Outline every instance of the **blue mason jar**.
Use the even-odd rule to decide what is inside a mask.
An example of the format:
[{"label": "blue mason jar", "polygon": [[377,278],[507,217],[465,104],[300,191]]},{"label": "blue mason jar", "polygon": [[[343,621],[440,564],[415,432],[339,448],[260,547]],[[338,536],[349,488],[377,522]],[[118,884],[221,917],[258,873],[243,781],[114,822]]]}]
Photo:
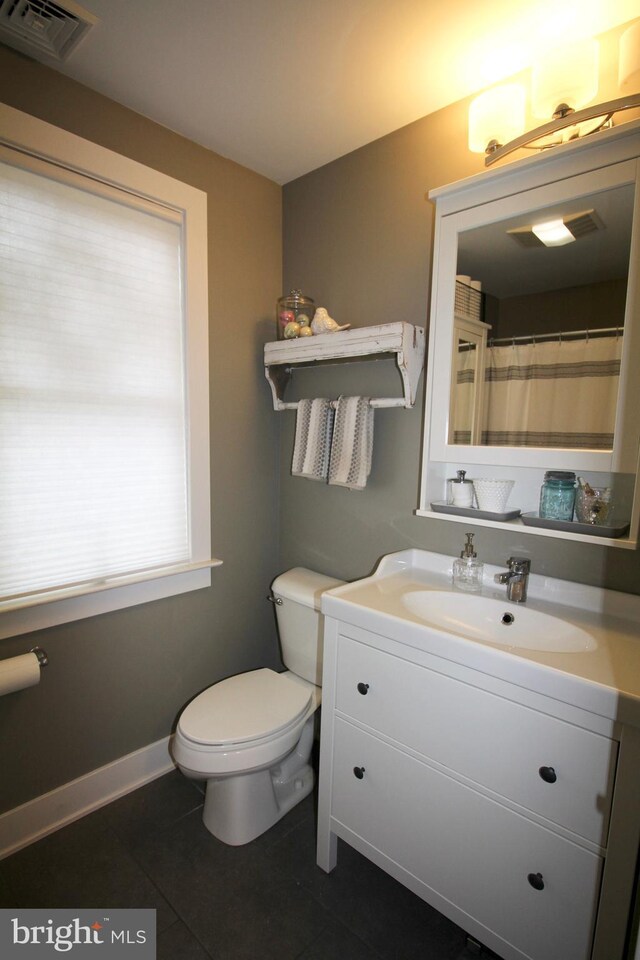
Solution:
[{"label": "blue mason jar", "polygon": [[576,478],[575,473],[566,471],[546,471],[541,491],[539,513],[540,518],[564,521],[571,521],[573,517],[576,488],[575,484]]}]

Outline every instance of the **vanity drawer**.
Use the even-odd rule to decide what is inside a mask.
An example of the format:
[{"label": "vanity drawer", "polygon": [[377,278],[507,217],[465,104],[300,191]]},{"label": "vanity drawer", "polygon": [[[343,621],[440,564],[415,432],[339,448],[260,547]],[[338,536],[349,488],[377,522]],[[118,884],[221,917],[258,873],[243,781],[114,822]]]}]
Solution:
[{"label": "vanity drawer", "polygon": [[585,960],[589,957],[600,884],[602,859],[565,839],[345,721],[336,718],[334,747],[331,816],[408,871],[435,893],[432,901],[427,890],[423,896],[444,912],[451,903],[534,960]]},{"label": "vanity drawer", "polygon": [[450,769],[597,844],[605,847],[617,755],[617,742],[434,671],[340,635],[337,674],[336,708],[342,713]]}]

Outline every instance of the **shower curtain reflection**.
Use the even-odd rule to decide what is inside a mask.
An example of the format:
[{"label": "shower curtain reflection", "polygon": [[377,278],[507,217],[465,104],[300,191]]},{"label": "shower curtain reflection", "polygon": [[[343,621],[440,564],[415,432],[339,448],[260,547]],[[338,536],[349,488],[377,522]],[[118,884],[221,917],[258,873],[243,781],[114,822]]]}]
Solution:
[{"label": "shower curtain reflection", "polygon": [[476,345],[468,342],[459,342],[455,357],[455,362],[457,366],[455,382],[456,386],[452,394],[451,415],[451,420],[453,431],[453,443],[462,444],[468,444],[479,441],[476,437],[472,437],[476,406],[478,401],[476,384],[477,356]]},{"label": "shower curtain reflection", "polygon": [[570,339],[560,336],[556,339],[521,343],[514,341],[505,346],[489,345],[486,354],[484,409],[482,439],[483,445],[612,450],[623,334],[615,332],[607,336]]}]

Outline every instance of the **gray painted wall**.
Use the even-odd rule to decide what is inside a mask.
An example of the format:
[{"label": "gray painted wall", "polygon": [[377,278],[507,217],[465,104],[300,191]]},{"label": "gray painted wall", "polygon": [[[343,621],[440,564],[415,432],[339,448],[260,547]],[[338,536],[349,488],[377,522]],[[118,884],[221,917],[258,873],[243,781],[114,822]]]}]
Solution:
[{"label": "gray painted wall", "polygon": [[[461,102],[427,117],[284,186],[284,288],[299,287],[341,323],[365,326],[400,320],[422,325],[427,323],[433,242],[433,206],[424,196],[432,188],[482,171],[482,158],[469,153],[466,143],[467,103]],[[346,579],[367,575],[383,554],[415,546],[457,557],[464,543],[462,524],[416,517],[422,425],[422,397],[415,410],[375,410],[373,471],[365,491],[351,492],[290,476],[290,465],[295,419],[294,412],[281,413],[281,566],[300,563]],[[640,556],[634,552],[475,527],[478,555],[487,562],[502,564],[508,556],[522,552],[531,557],[534,572],[640,593]],[[394,389],[392,360],[296,372],[289,396],[385,395]]]},{"label": "gray painted wall", "polygon": [[212,552],[225,564],[212,572],[212,588],[0,642],[0,658],[26,652],[35,642],[46,648],[50,659],[39,686],[0,698],[0,811],[9,809],[125,754],[168,735],[178,711],[196,692],[217,679],[250,668],[279,665],[273,611],[264,599],[277,572],[277,424],[262,371],[262,344],[271,337],[273,306],[281,288],[281,187],[188,141],[59,75],[0,46],[0,88],[5,102],[207,191],[208,199],[210,321]]}]

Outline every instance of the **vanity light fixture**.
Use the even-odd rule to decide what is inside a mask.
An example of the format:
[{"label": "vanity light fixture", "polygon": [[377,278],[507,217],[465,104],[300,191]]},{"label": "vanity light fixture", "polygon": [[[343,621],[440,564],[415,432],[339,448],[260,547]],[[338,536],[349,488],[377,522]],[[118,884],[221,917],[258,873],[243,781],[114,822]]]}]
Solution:
[{"label": "vanity light fixture", "polygon": [[640,88],[640,20],[626,30],[620,39],[619,52],[619,74],[618,78],[619,86],[627,86]]},{"label": "vanity light fixture", "polygon": [[525,90],[520,84],[506,84],[487,90],[472,101],[469,110],[469,151],[482,153],[489,149],[496,149],[501,142],[506,142],[521,135],[525,127]]},{"label": "vanity light fixture", "polygon": [[[631,94],[611,101],[586,106],[597,95],[599,55],[597,41],[589,40],[552,50],[532,67],[532,112],[534,116],[552,116],[551,120],[532,130],[525,132],[524,111],[525,90],[521,87],[521,105],[512,115],[511,140],[502,133],[505,128],[504,117],[498,118],[502,110],[509,109],[503,86],[495,87],[471,101],[469,112],[469,147],[472,152],[485,153],[485,166],[490,165],[519,149],[546,150],[613,126],[613,116],[621,111],[640,108],[640,93]],[[637,85],[640,81],[640,20],[621,35],[619,47],[619,83],[620,87]],[[508,84],[512,88],[520,85]]]},{"label": "vanity light fixture", "polygon": [[563,116],[587,106],[597,96],[598,90],[599,56],[599,44],[594,40],[585,40],[565,46],[552,48],[544,53],[533,65],[531,73],[531,109],[534,117],[546,120]]}]

